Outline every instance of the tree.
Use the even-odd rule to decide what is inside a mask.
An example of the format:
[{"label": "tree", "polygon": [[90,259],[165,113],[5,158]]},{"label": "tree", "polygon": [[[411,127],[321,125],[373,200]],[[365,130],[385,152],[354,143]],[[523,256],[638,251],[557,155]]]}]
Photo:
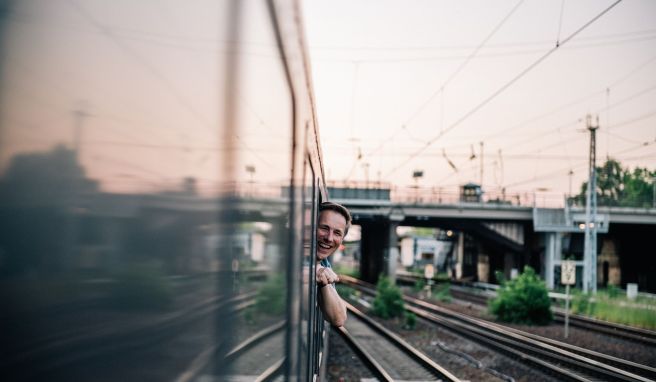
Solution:
[{"label": "tree", "polygon": [[[653,203],[653,183],[656,176],[656,171],[651,171],[646,168],[637,167],[632,171],[627,168],[623,168],[617,160],[608,158],[602,166],[596,168],[597,178],[597,182],[596,192],[598,205],[607,206],[650,207]],[[581,187],[581,193],[574,198],[576,203],[581,205],[585,205],[588,182],[584,182]]]},{"label": "tree", "polygon": [[77,160],[74,151],[58,145],[47,152],[33,152],[20,154],[13,157],[6,172],[0,180],[0,258],[0,275],[30,274],[36,271],[51,273],[65,269],[69,248],[74,222],[71,218],[71,209],[79,196],[97,192],[97,182],[87,178],[84,169]]},{"label": "tree", "polygon": [[645,168],[640,168],[636,167],[632,172],[626,171],[624,178],[624,197],[621,204],[627,206],[648,207],[653,206],[654,202],[654,182],[656,182],[656,171],[651,172]]}]

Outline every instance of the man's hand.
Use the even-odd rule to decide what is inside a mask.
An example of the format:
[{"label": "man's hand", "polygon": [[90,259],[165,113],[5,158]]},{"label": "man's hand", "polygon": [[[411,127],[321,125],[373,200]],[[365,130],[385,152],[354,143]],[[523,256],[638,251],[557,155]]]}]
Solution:
[{"label": "man's hand", "polygon": [[316,270],[316,281],[319,287],[322,287],[339,281],[339,277],[332,269],[324,267],[320,265],[317,265]]}]

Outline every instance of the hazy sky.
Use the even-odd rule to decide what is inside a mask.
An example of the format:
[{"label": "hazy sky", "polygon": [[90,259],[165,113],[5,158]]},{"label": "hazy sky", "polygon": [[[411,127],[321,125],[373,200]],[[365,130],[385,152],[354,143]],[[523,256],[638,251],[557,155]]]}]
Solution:
[{"label": "hazy sky", "polygon": [[[571,168],[574,192],[586,176],[589,135],[585,130],[585,114],[599,115],[598,163],[610,154],[627,166],[656,166],[656,1],[624,0],[575,35],[569,38],[611,5],[612,1],[445,1],[338,1],[301,0],[309,48],[326,174],[329,181],[380,180],[400,185],[413,185],[412,171],[423,170],[419,186],[452,188],[481,178],[481,141],[483,145],[483,186],[489,192],[504,187],[510,192],[539,190],[568,191]],[[275,189],[288,178],[291,111],[287,85],[264,0],[243,1],[245,16],[239,46],[239,90],[234,100],[239,128],[230,145],[215,133],[222,125],[223,63],[228,47],[226,2],[206,0],[185,3],[174,0],[108,1],[100,0],[23,0],[15,3],[4,27],[0,125],[2,129],[0,171],[8,165],[14,153],[45,151],[60,143],[73,147],[76,136],[81,142],[78,157],[90,177],[101,181],[103,189],[128,191],[178,187],[186,177],[194,177],[202,190],[215,190],[222,153],[237,147],[239,154],[234,165],[239,179],[268,183]]]},{"label": "hazy sky", "polygon": [[[244,21],[237,49],[229,48],[227,1],[200,0],[189,3],[172,0],[108,1],[102,0],[23,0],[15,3],[3,26],[3,61],[0,91],[0,136],[0,170],[6,169],[16,154],[46,152],[56,145],[79,146],[77,157],[89,178],[99,181],[102,190],[128,192],[172,190],[180,187],[186,178],[194,178],[199,191],[210,195],[217,190],[217,182],[223,174],[221,164],[226,152],[233,152],[235,176],[242,180],[259,182],[259,192],[267,185],[279,192],[280,186],[289,182],[291,134],[291,99],[277,47],[266,2],[258,0],[243,1]],[[238,133],[227,138],[222,135],[226,54],[237,50],[239,63],[238,93],[233,94]]]},{"label": "hazy sky", "polygon": [[319,121],[328,180],[380,180],[402,185],[413,185],[413,170],[424,170],[418,185],[452,187],[471,181],[479,182],[481,175],[480,149],[483,141],[483,187],[489,190],[505,187],[509,192],[540,189],[552,192],[568,192],[571,169],[574,193],[587,175],[589,137],[584,118],[589,112],[599,117],[597,148],[598,164],[608,156],[618,159],[624,166],[656,168],[656,1],[624,0],[592,22],[615,1],[516,1],[395,0],[373,1],[329,1],[308,0],[303,2]]}]

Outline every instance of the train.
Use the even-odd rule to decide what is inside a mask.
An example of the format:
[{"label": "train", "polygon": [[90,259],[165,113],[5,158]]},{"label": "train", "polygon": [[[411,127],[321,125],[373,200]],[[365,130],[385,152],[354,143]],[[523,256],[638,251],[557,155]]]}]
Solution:
[{"label": "train", "polygon": [[317,206],[328,199],[300,2],[284,0],[233,0],[108,2],[85,0],[0,0],[0,264],[1,380],[122,381],[322,380],[327,356],[327,326],[318,308],[315,278]]}]

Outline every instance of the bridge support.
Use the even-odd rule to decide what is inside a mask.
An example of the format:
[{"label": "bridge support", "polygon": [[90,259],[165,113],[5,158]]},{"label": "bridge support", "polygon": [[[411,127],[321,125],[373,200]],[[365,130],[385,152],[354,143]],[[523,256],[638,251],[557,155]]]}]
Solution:
[{"label": "bridge support", "polygon": [[553,289],[555,286],[555,267],[560,264],[562,249],[561,247],[563,234],[562,232],[545,232],[545,245],[544,266],[545,272],[544,276],[546,285],[548,289]]},{"label": "bridge support", "polygon": [[361,237],[361,252],[360,273],[362,280],[372,283],[376,283],[380,274],[384,273],[393,280],[395,280],[396,268],[398,257],[398,239],[395,231],[399,223],[385,219],[360,222],[362,232]]}]

